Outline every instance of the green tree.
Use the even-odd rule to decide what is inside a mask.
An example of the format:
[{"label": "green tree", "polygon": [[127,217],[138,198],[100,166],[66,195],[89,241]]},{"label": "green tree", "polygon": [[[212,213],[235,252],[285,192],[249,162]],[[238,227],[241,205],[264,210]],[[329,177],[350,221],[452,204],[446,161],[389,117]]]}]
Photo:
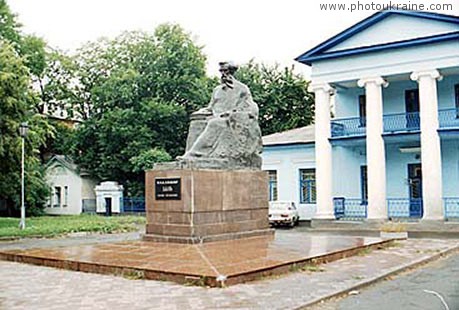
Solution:
[{"label": "green tree", "polygon": [[[104,39],[83,46],[73,61],[73,68],[77,82],[74,82],[70,91],[86,105],[87,119],[76,132],[77,148],[76,162],[98,179],[112,179],[124,184],[129,195],[142,194],[144,179],[143,171],[138,170],[146,164],[158,159],[152,150],[158,150],[173,157],[184,153],[189,114],[208,103],[212,84],[205,74],[205,58],[200,47],[195,44],[188,33],[178,26],[166,24],[158,27],[154,33],[136,32],[127,32],[112,40]],[[79,114],[82,109],[77,107]]]},{"label": "green tree", "polygon": [[10,215],[16,215],[20,202],[21,139],[19,135],[19,124],[26,120],[29,124],[29,133],[26,139],[26,201],[28,213],[37,213],[42,209],[49,193],[45,183],[44,172],[37,155],[39,147],[44,144],[47,138],[53,135],[53,129],[42,116],[30,112],[34,102],[34,95],[30,90],[30,74],[28,69],[25,65],[25,60],[19,56],[12,45],[4,41],[0,41],[0,161],[0,200],[6,201]]},{"label": "green tree", "polygon": [[264,135],[287,130],[308,125],[313,122],[314,108],[314,98],[312,93],[308,92],[308,88],[309,82],[300,75],[294,73],[293,68],[286,67],[281,69],[277,66],[267,66],[250,61],[249,63],[240,67],[236,74],[236,78],[247,85],[251,90],[254,101],[258,104],[260,111],[260,126]]}]

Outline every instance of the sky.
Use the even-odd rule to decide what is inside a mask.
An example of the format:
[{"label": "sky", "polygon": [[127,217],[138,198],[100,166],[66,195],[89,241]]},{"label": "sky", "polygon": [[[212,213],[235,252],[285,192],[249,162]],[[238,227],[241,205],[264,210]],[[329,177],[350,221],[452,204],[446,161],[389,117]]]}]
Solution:
[{"label": "sky", "polygon": [[[268,65],[295,66],[296,71],[308,77],[310,72],[309,67],[294,61],[297,56],[377,11],[375,5],[392,3],[407,4],[430,4],[447,3],[452,4],[453,10],[435,10],[435,12],[459,16],[459,0],[440,0],[436,1],[410,0],[382,0],[378,1],[366,0],[339,1],[335,0],[284,0],[280,1],[236,0],[83,0],[6,0],[22,24],[24,32],[34,34],[43,38],[52,46],[71,53],[87,41],[93,41],[100,37],[114,37],[124,31],[131,30],[153,31],[157,25],[167,22],[179,24],[195,38],[195,42],[203,47],[203,51],[207,56],[207,70],[210,75],[217,75],[218,61],[231,60],[238,64],[246,63],[251,59]],[[334,10],[321,10],[320,5],[334,3],[347,4],[346,11]],[[350,11],[350,4],[361,5],[358,10]],[[373,3],[373,10],[369,7]],[[366,10],[365,5],[371,10]]]}]

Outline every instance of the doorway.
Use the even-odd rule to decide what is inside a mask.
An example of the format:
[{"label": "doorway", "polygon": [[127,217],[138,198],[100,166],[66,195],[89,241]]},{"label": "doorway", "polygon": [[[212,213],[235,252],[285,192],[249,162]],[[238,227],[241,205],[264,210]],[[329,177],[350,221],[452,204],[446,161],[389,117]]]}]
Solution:
[{"label": "doorway", "polygon": [[405,99],[406,121],[406,125],[408,130],[416,130],[420,128],[420,124],[419,113],[420,110],[419,105],[419,90],[417,89],[412,89],[410,90],[406,90],[405,93]]},{"label": "doorway", "polygon": [[422,218],[423,214],[422,193],[422,171],[421,164],[417,163],[415,164],[408,164],[408,172],[409,194],[409,216],[411,217]]},{"label": "doorway", "polygon": [[112,198],[110,197],[106,197],[105,200],[105,215],[107,216],[111,216],[112,214]]}]

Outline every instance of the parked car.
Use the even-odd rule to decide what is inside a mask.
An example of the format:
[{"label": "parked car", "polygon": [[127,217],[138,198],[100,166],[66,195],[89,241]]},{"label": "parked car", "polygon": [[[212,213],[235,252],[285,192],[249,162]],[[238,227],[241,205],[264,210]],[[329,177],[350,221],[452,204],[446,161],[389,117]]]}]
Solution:
[{"label": "parked car", "polygon": [[294,202],[292,201],[271,201],[269,204],[269,221],[270,225],[287,225],[293,227],[298,224],[299,220],[299,214]]}]

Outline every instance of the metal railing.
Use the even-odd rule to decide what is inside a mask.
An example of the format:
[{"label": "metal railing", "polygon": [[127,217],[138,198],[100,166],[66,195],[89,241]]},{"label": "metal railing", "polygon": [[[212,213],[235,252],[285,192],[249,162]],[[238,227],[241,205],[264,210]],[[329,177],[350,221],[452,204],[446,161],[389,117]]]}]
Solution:
[{"label": "metal railing", "polygon": [[145,212],[145,198],[143,197],[123,197],[125,198],[120,198],[120,209],[122,213],[141,213]]},{"label": "metal railing", "polygon": [[444,204],[444,215],[445,219],[459,219],[459,197],[445,197],[447,198],[443,198]]},{"label": "metal railing", "polygon": [[399,218],[422,218],[423,214],[423,203],[422,199],[398,198],[388,198],[387,201],[388,219]]},{"label": "metal railing", "polygon": [[384,130],[385,133],[405,132],[414,131],[419,131],[420,127],[420,119],[419,112],[411,112],[407,113],[388,114],[383,116]]},{"label": "metal railing", "polygon": [[336,219],[341,220],[339,219],[352,220],[362,220],[367,218],[367,203],[361,199],[355,198],[351,198],[337,197],[333,199],[334,205],[334,214]]},{"label": "metal railing", "polygon": [[335,119],[331,121],[331,137],[340,137],[361,136],[366,136],[366,118],[354,117],[352,118]]},{"label": "metal railing", "polygon": [[439,122],[439,127],[442,128],[459,128],[459,109],[455,108],[451,108],[453,109],[445,109],[439,110],[438,116]]}]

